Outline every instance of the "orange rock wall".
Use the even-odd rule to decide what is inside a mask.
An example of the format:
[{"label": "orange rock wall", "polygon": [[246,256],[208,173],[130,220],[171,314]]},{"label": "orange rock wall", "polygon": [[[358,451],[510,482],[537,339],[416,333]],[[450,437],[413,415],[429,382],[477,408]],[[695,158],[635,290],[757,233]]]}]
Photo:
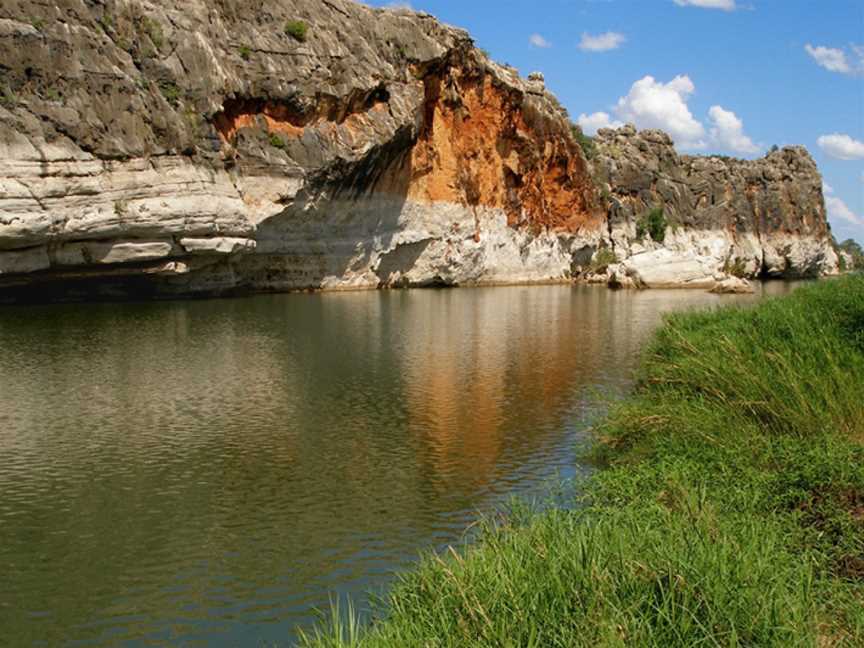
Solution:
[{"label": "orange rock wall", "polygon": [[595,226],[604,220],[603,214],[597,212],[593,199],[594,189],[584,160],[567,132],[554,132],[554,124],[542,124],[544,132],[528,124],[522,105],[522,96],[496,87],[489,76],[463,77],[457,69],[445,77],[434,77],[426,80],[426,103],[423,129],[411,157],[412,176],[408,196],[417,201],[446,201],[506,210],[510,226],[528,225],[574,231],[583,226]]},{"label": "orange rock wall", "polygon": [[[421,203],[445,202],[505,210],[509,226],[568,231],[599,227],[606,217],[596,201],[594,187],[580,149],[570,135],[566,120],[539,116],[534,110],[532,122],[526,114],[526,97],[516,90],[495,85],[491,76],[481,71],[451,67],[443,72],[431,73],[416,81],[424,91],[421,126],[409,154],[393,161],[392,167],[375,179],[374,192],[393,193]],[[303,113],[273,101],[236,100],[212,120],[225,143],[233,143],[240,129],[263,128],[284,138],[301,138],[309,128],[324,136],[354,142],[375,135],[370,128],[372,112],[388,110],[386,90],[349,101],[340,106],[328,99],[311,112]]]}]

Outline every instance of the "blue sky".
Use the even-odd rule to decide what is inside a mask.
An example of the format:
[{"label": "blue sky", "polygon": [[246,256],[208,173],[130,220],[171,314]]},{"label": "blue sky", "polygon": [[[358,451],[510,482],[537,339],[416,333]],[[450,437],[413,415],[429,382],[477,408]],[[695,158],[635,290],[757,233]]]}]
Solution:
[{"label": "blue sky", "polygon": [[[772,145],[803,144],[810,150],[824,175],[830,223],[838,240],[852,237],[864,244],[864,3],[860,0],[542,0],[410,0],[412,9],[426,11],[448,23],[465,28],[494,59],[516,66],[524,76],[535,69],[545,74],[547,86],[589,133],[600,124],[631,121],[642,127],[661,127],[671,133],[681,152],[730,154],[751,158],[761,155]],[[410,4],[376,0],[372,5]]]}]

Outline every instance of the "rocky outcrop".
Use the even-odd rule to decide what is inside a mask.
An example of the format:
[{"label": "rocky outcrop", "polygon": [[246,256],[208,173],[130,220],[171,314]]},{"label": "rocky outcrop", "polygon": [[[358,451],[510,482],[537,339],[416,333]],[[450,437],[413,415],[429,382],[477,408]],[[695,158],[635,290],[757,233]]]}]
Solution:
[{"label": "rocky outcrop", "polygon": [[[689,274],[720,273],[728,262],[750,274],[807,274],[831,270],[832,258],[823,250],[826,228],[818,173],[804,150],[788,149],[753,163],[677,157],[664,134],[627,130],[601,135],[591,164],[572,136],[566,113],[545,89],[542,74],[522,80],[512,68],[499,66],[474,46],[467,33],[408,10],[375,10],[349,0],[104,0],[65,0],[61,3],[9,0],[0,7],[0,299],[141,295],[210,294],[238,290],[330,289],[561,281],[584,275],[601,250],[615,249],[626,285],[682,282],[676,269],[659,282],[652,273],[669,257]],[[661,201],[672,224],[662,247],[636,235],[640,213]]]},{"label": "rocky outcrop", "polygon": [[806,148],[795,146],[777,150],[758,160],[751,161],[722,157],[678,156],[668,135],[655,129],[638,132],[630,125],[617,130],[600,130],[595,140],[594,172],[608,209],[609,239],[627,274],[646,286],[709,286],[731,274],[742,277],[797,277],[836,273],[838,263],[826,219],[821,176]]},{"label": "rocky outcrop", "polygon": [[733,276],[716,283],[710,292],[718,294],[753,294],[755,290],[751,282],[745,279]]}]

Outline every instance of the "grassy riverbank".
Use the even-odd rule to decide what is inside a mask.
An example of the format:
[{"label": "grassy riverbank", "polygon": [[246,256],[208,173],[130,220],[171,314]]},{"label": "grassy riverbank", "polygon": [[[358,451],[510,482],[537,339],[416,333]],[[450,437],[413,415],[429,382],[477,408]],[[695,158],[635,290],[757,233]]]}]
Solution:
[{"label": "grassy riverbank", "polygon": [[363,632],[338,624],[308,641],[310,646],[527,646],[864,646],[864,278],[858,276],[823,282],[749,309],[738,308],[671,316],[645,352],[635,392],[599,426],[594,458],[605,466],[587,485],[585,506],[578,511],[517,512],[486,527],[481,541],[458,554],[430,558],[402,579],[387,597],[384,619]]}]

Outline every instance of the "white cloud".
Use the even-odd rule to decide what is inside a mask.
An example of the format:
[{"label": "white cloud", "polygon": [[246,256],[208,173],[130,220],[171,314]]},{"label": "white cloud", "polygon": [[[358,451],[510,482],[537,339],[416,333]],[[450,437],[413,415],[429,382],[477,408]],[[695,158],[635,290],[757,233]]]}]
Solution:
[{"label": "white cloud", "polygon": [[736,9],[736,0],[674,0],[675,4],[682,6],[690,6],[708,9],[719,9],[727,11],[732,11]]},{"label": "white cloud", "polygon": [[829,195],[825,197],[825,201],[829,219],[836,220],[840,220],[860,226],[864,226],[864,219],[858,216],[838,197]]},{"label": "white cloud", "polygon": [[809,43],[805,45],[805,49],[810,56],[822,67],[830,71],[838,72],[846,74],[851,73],[851,67],[848,62],[844,50],[821,46],[813,47]]},{"label": "white cloud", "polygon": [[820,66],[830,71],[850,75],[859,75],[864,73],[864,46],[853,44],[849,45],[849,53],[843,49],[821,46],[813,46],[808,42],[804,48],[810,57]]},{"label": "white cloud", "polygon": [[593,35],[583,32],[581,40],[578,46],[582,51],[602,52],[617,49],[626,41],[626,37],[621,33],[609,31],[601,34]]},{"label": "white cloud", "polygon": [[817,143],[827,155],[840,160],[851,160],[864,159],[864,142],[856,140],[846,134],[835,133],[821,136],[817,139]]},{"label": "white cloud", "polygon": [[702,124],[694,118],[687,104],[687,99],[694,92],[695,86],[687,75],[679,75],[667,83],[658,82],[651,76],[647,76],[635,82],[626,96],[619,99],[615,108],[616,115],[624,121],[632,122],[640,128],[658,128],[666,131],[681,148],[690,149],[704,148],[706,144],[704,140],[705,130]]},{"label": "white cloud", "polygon": [[540,48],[552,48],[552,43],[545,39],[542,35],[536,33],[529,36],[529,42],[532,46]]},{"label": "white cloud", "polygon": [[734,112],[725,110],[719,105],[710,107],[709,118],[714,124],[710,131],[711,141],[722,149],[739,153],[752,154],[757,152],[761,149],[743,132],[743,122]]},{"label": "white cloud", "polygon": [[577,120],[578,124],[587,135],[594,135],[600,128],[619,128],[624,125],[622,121],[613,120],[608,113],[600,111],[588,115],[584,114],[580,114]]},{"label": "white cloud", "polygon": [[577,122],[587,134],[592,135],[600,128],[619,128],[625,123],[632,123],[639,129],[657,128],[668,133],[680,150],[697,150],[715,146],[719,150],[745,154],[755,154],[763,148],[745,134],[743,121],[733,112],[718,105],[711,106],[708,115],[709,129],[693,115],[688,105],[689,98],[695,91],[695,86],[688,75],[680,75],[665,83],[658,81],[653,76],[647,76],[633,83],[627,95],[619,99],[613,109],[614,117],[603,111],[579,115]]},{"label": "white cloud", "polygon": [[[823,181],[823,192],[825,195],[825,201],[828,217],[834,221],[844,221],[853,225],[864,226],[864,219],[856,215],[846,204],[843,200],[833,195],[835,190],[827,183]],[[861,178],[864,179],[864,174]]]}]

